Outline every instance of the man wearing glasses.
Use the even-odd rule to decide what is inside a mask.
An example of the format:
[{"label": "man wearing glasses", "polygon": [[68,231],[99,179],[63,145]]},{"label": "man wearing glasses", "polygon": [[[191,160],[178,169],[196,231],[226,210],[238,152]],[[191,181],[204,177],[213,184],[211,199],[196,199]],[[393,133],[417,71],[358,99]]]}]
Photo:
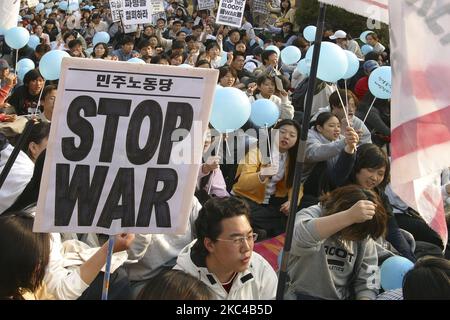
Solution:
[{"label": "man wearing glasses", "polygon": [[215,295],[216,299],[232,300],[247,299],[274,299],[276,294],[277,280],[276,274],[268,262],[253,250],[254,243],[257,238],[257,234],[253,232],[249,220],[249,210],[245,202],[235,197],[227,198],[214,198],[206,202],[204,206],[200,211],[195,226],[198,238],[184,248],[178,257],[175,269],[182,270],[198,278],[206,284]]}]

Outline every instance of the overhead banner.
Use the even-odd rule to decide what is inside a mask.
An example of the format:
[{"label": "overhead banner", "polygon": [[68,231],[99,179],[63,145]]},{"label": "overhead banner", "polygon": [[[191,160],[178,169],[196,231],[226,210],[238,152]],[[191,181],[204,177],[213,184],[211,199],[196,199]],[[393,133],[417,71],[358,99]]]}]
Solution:
[{"label": "overhead banner", "polygon": [[245,0],[220,0],[219,6],[216,19],[216,24],[228,25],[234,27],[240,28],[244,10],[245,8]]},{"label": "overhead banner", "polygon": [[[389,23],[389,9],[388,11],[389,0],[318,0],[321,2],[331,5],[337,6],[346,10],[353,13],[367,17],[374,20],[380,21],[387,24]],[[415,2],[418,0],[406,0],[409,2]]]},{"label": "overhead banner", "polygon": [[17,26],[20,7],[20,0],[2,0],[0,3],[0,34],[9,29]]},{"label": "overhead banner", "polygon": [[34,232],[62,232],[118,234],[123,232],[134,233],[184,233],[190,211],[203,151],[202,138],[207,128],[215,86],[218,76],[218,70],[196,68],[189,69],[167,66],[87,59],[64,58],[42,178],[34,228]]},{"label": "overhead banner", "polygon": [[131,25],[146,24],[151,23],[152,8],[151,4],[151,0],[141,0],[137,1],[129,0],[122,0],[122,6],[123,12],[122,23],[125,25]]},{"label": "overhead banner", "polygon": [[213,9],[215,8],[215,0],[198,0],[198,10],[202,10]]}]

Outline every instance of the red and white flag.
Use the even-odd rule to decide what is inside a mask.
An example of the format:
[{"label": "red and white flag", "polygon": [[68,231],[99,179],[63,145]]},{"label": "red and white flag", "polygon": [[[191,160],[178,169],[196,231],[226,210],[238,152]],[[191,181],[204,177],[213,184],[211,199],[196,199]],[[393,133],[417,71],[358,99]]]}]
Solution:
[{"label": "red and white flag", "polygon": [[450,54],[450,0],[422,1],[407,1],[389,1],[391,49],[391,57],[393,73],[391,113],[392,143],[392,186],[395,192],[409,205],[418,211],[432,228],[439,233],[445,245],[447,242],[447,229],[440,186],[440,174],[443,169],[450,166],[450,64],[449,60]]},{"label": "red and white flag", "polygon": [[387,24],[389,23],[388,5],[389,1],[387,0],[318,0],[321,2],[343,8],[348,11],[353,13],[367,17],[371,19],[383,22]]},{"label": "red and white flag", "polygon": [[319,0],[325,3],[341,7],[348,11],[390,24],[391,56],[393,71],[391,121],[392,134],[391,139],[392,159],[391,178],[393,190],[410,206],[417,210],[431,227],[442,237],[443,243],[447,243],[448,236],[440,184],[440,172],[450,166],[450,63],[448,59],[450,52],[450,0],[421,1],[415,0],[394,1],[384,0]]}]

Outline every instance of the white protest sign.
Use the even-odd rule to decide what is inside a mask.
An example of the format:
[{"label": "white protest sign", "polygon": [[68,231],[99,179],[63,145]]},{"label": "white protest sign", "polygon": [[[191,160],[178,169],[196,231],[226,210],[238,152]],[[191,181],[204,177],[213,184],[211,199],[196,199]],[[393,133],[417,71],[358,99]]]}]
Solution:
[{"label": "white protest sign", "polygon": [[162,12],[165,12],[164,7],[164,5],[163,0],[150,0],[151,2],[152,9],[152,13],[154,14]]},{"label": "white protest sign", "polygon": [[239,28],[241,27],[241,23],[245,6],[245,0],[220,0],[216,21],[217,24],[227,25]]},{"label": "white protest sign", "polygon": [[111,12],[112,21],[114,22],[118,22],[121,21],[121,15],[123,15],[122,10],[122,0],[109,0]]},{"label": "white protest sign", "polygon": [[150,0],[122,0],[122,7],[123,11],[122,22],[125,25],[132,25],[152,23],[151,22],[152,9]]},{"label": "white protest sign", "polygon": [[152,14],[152,25],[157,25],[157,20],[161,18],[162,18],[167,21],[166,13],[164,12],[158,12],[160,13]]},{"label": "white protest sign", "polygon": [[123,26],[124,28],[124,33],[126,34],[133,33],[137,31],[138,25],[125,25]]},{"label": "white protest sign", "polygon": [[213,9],[215,6],[215,0],[198,0],[198,10],[200,10]]},{"label": "white protest sign", "polygon": [[39,4],[39,0],[28,0],[27,3],[29,8],[32,8],[38,5]]},{"label": "white protest sign", "polygon": [[[167,66],[88,59],[64,58],[42,178],[34,228],[34,232],[65,232],[118,234],[122,232],[137,233],[184,233],[191,208],[203,147],[202,138],[207,128],[215,86],[218,76],[218,70],[195,68],[189,69]],[[183,150],[184,158],[180,156],[179,150]]]}]

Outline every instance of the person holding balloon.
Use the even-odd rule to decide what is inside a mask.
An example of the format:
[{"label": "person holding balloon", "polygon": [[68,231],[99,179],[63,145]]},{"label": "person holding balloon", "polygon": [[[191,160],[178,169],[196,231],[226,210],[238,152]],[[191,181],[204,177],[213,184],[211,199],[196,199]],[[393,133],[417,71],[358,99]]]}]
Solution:
[{"label": "person holding balloon", "polygon": [[298,211],[294,228],[292,244],[287,270],[290,281],[285,291],[285,299],[310,300],[375,300],[378,290],[372,285],[373,271],[377,270],[378,262],[375,240],[385,233],[387,220],[387,215],[381,201],[376,193],[356,185],[350,185],[336,189],[320,198],[320,204]]},{"label": "person holding balloon", "polygon": [[[287,218],[289,211],[290,204],[289,199],[293,183],[294,170],[299,140],[300,126],[295,120],[285,119],[280,121],[275,125],[274,129],[278,129],[279,134],[277,143],[272,143],[271,161],[265,161],[259,148],[254,148],[248,152],[243,163],[240,164],[236,173],[236,181],[231,192],[235,195],[244,198],[250,207],[253,227],[260,233],[261,238],[270,237],[277,236],[285,231]],[[278,148],[277,152],[274,152],[274,148]]]},{"label": "person holding balloon", "polygon": [[293,119],[294,113],[294,108],[291,103],[288,97],[288,93],[284,90],[279,91],[280,97],[276,95],[276,81],[274,77],[265,74],[259,77],[258,76],[256,83],[258,87],[252,87],[248,89],[250,104],[259,99],[267,99],[275,103],[279,109],[280,113],[280,119]]},{"label": "person holding balloon", "polygon": [[17,115],[26,115],[35,112],[39,102],[39,95],[44,85],[44,80],[41,74],[38,69],[33,69],[26,73],[23,80],[24,84],[20,86],[15,89],[10,97],[7,102],[13,106]]}]

